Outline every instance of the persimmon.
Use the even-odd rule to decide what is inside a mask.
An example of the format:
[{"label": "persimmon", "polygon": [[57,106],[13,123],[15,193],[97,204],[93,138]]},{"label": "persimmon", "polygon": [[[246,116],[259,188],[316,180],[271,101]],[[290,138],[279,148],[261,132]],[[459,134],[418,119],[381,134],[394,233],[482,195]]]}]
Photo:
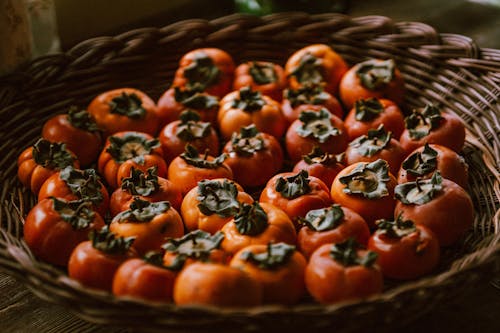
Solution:
[{"label": "persimmon", "polygon": [[118,237],[113,234],[107,226],[98,231],[92,231],[89,235],[90,240],[82,242],[75,248],[71,254],[68,265],[68,276],[87,287],[111,292],[114,277],[116,271],[122,263],[131,258],[137,257],[137,253],[131,246],[134,241],[134,237]]},{"label": "persimmon", "polygon": [[179,237],[184,234],[184,230],[181,217],[175,209],[171,207],[170,203],[166,201],[155,202],[151,202],[143,200],[138,197],[135,197],[128,210],[122,212],[115,216],[111,222],[110,227],[110,231],[122,237],[134,237],[135,239],[133,246],[139,254],[143,255],[149,251],[154,251],[159,250],[167,238],[172,237]]},{"label": "persimmon", "polygon": [[299,117],[300,113],[309,109],[318,109],[325,108],[332,114],[340,118],[343,118],[343,109],[336,97],[326,91],[320,86],[306,86],[296,90],[292,89],[286,89],[284,92],[284,97],[282,103],[282,111],[289,124],[293,123]]},{"label": "persimmon", "polygon": [[386,161],[380,159],[370,163],[366,162],[358,162],[347,167],[338,174],[333,183],[331,189],[331,196],[334,202],[351,209],[363,217],[370,228],[374,228],[376,220],[384,218],[389,220],[393,215],[394,209],[396,202],[393,197],[394,193],[394,189],[397,184],[395,177],[389,171],[389,167]]},{"label": "persimmon", "polygon": [[437,237],[441,246],[448,246],[453,244],[463,237],[469,228],[473,225],[474,219],[474,209],[471,198],[463,188],[457,184],[449,180],[442,178],[439,172],[435,172],[431,179],[418,179],[414,182],[410,182],[398,185],[395,189],[395,196],[398,201],[394,213],[396,217],[401,214],[404,219],[411,220],[416,224],[420,224],[429,228]]},{"label": "persimmon", "polygon": [[449,148],[458,153],[462,150],[465,142],[465,127],[463,121],[457,116],[451,113],[444,113],[436,107],[429,104],[423,108],[413,110],[412,114],[405,118],[406,129],[402,134],[400,138],[400,142],[403,148],[408,154],[427,143],[432,144],[438,144]]},{"label": "persimmon", "polygon": [[234,74],[235,65],[231,56],[226,52],[217,48],[198,48],[187,53],[179,60],[179,66],[174,76],[173,86],[184,87],[191,89],[195,88],[220,98],[226,94],[231,90]]},{"label": "persimmon", "polygon": [[178,268],[164,265],[161,252],[149,252],[141,259],[137,258],[129,259],[119,266],[113,278],[112,291],[115,296],[125,296],[149,301],[167,303],[172,302],[173,298],[173,291],[174,283],[178,273]]},{"label": "persimmon", "polygon": [[174,159],[169,166],[168,171],[168,179],[174,183],[180,190],[183,196],[192,189],[197,186],[198,182],[204,179],[211,179],[222,178],[233,179],[233,174],[231,168],[224,162],[228,155],[223,154],[216,157],[210,156],[206,151],[204,155],[201,155],[195,147],[190,145],[187,145],[184,153]]},{"label": "persimmon", "polygon": [[220,230],[225,224],[231,220],[238,211],[241,203],[245,203],[250,204],[254,201],[250,195],[244,192],[243,188],[239,184],[227,179],[215,179],[211,180],[205,179],[198,182],[197,186],[191,189],[185,196],[182,202],[181,213],[186,229],[192,231],[197,229],[205,231],[213,234]]},{"label": "persimmon", "polygon": [[82,166],[88,166],[94,162],[99,154],[103,143],[101,132],[92,116],[85,110],[81,110],[75,106],[71,106],[66,114],[58,115],[53,117],[43,124],[41,137],[51,142],[65,143],[67,148],[75,154]]},{"label": "persimmon", "polygon": [[115,189],[119,187],[122,179],[128,177],[132,168],[138,169],[144,171],[151,167],[156,166],[158,169],[158,176],[165,177],[167,173],[167,169],[159,141],[146,133],[133,132],[120,132],[108,137],[106,144],[98,159],[98,170],[111,188]]},{"label": "persimmon", "polygon": [[79,162],[74,154],[66,148],[66,144],[62,143],[52,143],[44,139],[39,139],[34,145],[25,149],[19,156],[17,160],[18,169],[17,174],[20,181],[23,185],[37,196],[42,185],[49,177],[68,166],[79,168]]},{"label": "persimmon", "polygon": [[89,232],[94,229],[99,229],[104,226],[104,222],[102,218],[98,213],[94,211],[90,202],[85,202],[80,200],[70,201],[54,198],[47,198],[40,201],[31,209],[26,218],[24,225],[24,239],[26,243],[35,256],[49,263],[60,266],[67,266],[71,253],[78,244],[86,240]]},{"label": "persimmon", "polygon": [[129,131],[135,131],[147,133],[154,136],[157,132],[159,128],[158,118],[156,114],[156,104],[150,97],[140,90],[132,88],[121,88],[104,92],[94,98],[88,106],[87,110],[92,116],[100,129],[102,130],[105,137],[118,132]]},{"label": "persimmon", "polygon": [[243,63],[236,67],[233,85],[233,90],[238,90],[249,85],[252,90],[260,91],[263,95],[268,96],[274,100],[280,102],[282,98],[284,88],[286,87],[286,79],[283,68],[279,65],[274,63],[262,61],[252,61]]},{"label": "persimmon", "polygon": [[329,207],[311,210],[300,221],[303,226],[298,233],[297,243],[300,251],[308,259],[315,250],[324,244],[333,243],[341,243],[351,238],[355,239],[358,244],[366,245],[370,236],[370,231],[365,221],[360,215],[348,208],[335,204]]},{"label": "persimmon", "polygon": [[348,165],[360,162],[372,162],[378,159],[382,159],[388,162],[390,174],[397,175],[402,162],[406,155],[406,153],[403,149],[398,141],[392,137],[392,132],[386,131],[384,125],[382,124],[376,129],[370,129],[366,135],[363,135],[357,138],[350,143],[345,152],[345,160]]},{"label": "persimmon", "polygon": [[199,114],[200,120],[211,123],[214,127],[216,125],[217,115],[219,107],[219,98],[202,91],[198,88],[179,87],[175,86],[170,88],[159,98],[156,112],[159,119],[160,127],[161,128],[179,119],[181,114],[186,111],[190,110]]},{"label": "persimmon", "polygon": [[425,146],[418,148],[413,152],[403,161],[398,174],[398,183],[402,184],[407,182],[414,181],[418,178],[422,178],[426,179],[431,178],[435,171],[439,171],[442,177],[452,181],[467,189],[468,175],[468,166],[463,157],[452,150],[444,146],[432,144],[425,144]]},{"label": "persimmon", "polygon": [[234,133],[230,141],[227,142],[223,151],[228,157],[225,162],[229,165],[233,173],[234,180],[246,187],[256,187],[265,185],[268,180],[282,168],[284,161],[283,151],[278,140],[271,135],[266,133],[259,132],[254,124],[241,128],[239,134]]},{"label": "persimmon", "polygon": [[438,239],[431,230],[421,224],[416,224],[409,220],[404,221],[400,214],[394,221],[390,220],[380,220],[376,222],[377,230],[370,238],[368,244],[368,249],[378,253],[378,258],[377,262],[381,269],[383,275],[390,278],[403,280],[414,279],[429,273],[438,265],[440,256],[440,249]]},{"label": "persimmon", "polygon": [[394,137],[399,139],[405,128],[404,116],[400,108],[393,102],[387,99],[369,98],[371,99],[361,99],[356,101],[353,108],[349,112],[346,117],[344,123],[350,141],[351,141],[362,135],[367,135],[369,130],[378,128],[382,123],[388,132],[389,131],[393,133]]},{"label": "persimmon", "polygon": [[259,201],[262,203],[267,203],[272,204],[281,209],[287,214],[297,228],[299,228],[298,218],[305,216],[309,210],[327,207],[332,204],[328,188],[322,181],[315,177],[309,175],[305,170],[295,173],[290,172],[277,174],[269,180],[261,194]]},{"label": "persimmon", "polygon": [[305,47],[293,53],[287,61],[285,67],[285,73],[288,79],[289,88],[298,89],[305,86],[316,85],[322,85],[326,91],[333,95],[337,94],[338,89],[341,78],[347,72],[348,67],[343,58],[330,47],[324,44],[314,44]]},{"label": "persimmon", "polygon": [[179,238],[169,238],[162,246],[165,252],[163,258],[163,264],[171,267],[184,268],[196,262],[210,262],[226,264],[229,256],[221,248],[221,243],[225,236],[221,232],[217,232],[213,235],[201,230],[195,230]]},{"label": "persimmon", "polygon": [[309,175],[318,178],[323,181],[328,188],[330,188],[336,176],[341,170],[345,168],[344,161],[344,154],[331,154],[322,150],[319,146],[315,146],[309,154],[303,156],[301,160],[296,164],[291,172],[297,173],[302,170],[308,171]]},{"label": "persimmon", "polygon": [[233,133],[239,133],[241,128],[252,124],[254,124],[260,132],[268,133],[278,139],[282,136],[286,129],[286,121],[282,113],[281,108],[279,103],[267,96],[263,95],[258,91],[254,91],[249,87],[244,87],[237,91],[234,91],[226,95],[221,101],[218,116],[218,126],[222,137],[226,140],[230,139]]},{"label": "persimmon", "polygon": [[159,139],[163,152],[166,163],[168,164],[176,157],[183,153],[185,148],[186,144],[191,144],[200,151],[206,151],[213,156],[219,155],[219,141],[217,133],[210,123],[201,121],[200,114],[192,110],[188,110],[181,113],[178,120],[173,121],[164,127],[160,132]]},{"label": "persimmon", "polygon": [[174,292],[173,296],[175,304],[180,305],[206,305],[230,308],[236,308],[256,306],[262,304],[262,288],[260,283],[241,270],[233,267],[218,263],[210,263],[198,262],[190,265],[181,271],[176,280],[174,287]]},{"label": "persimmon", "polygon": [[71,166],[65,168],[49,177],[43,184],[38,194],[38,201],[51,197],[61,198],[68,200],[79,200],[91,202],[94,208],[98,211],[101,216],[105,217],[109,206],[109,195],[107,190],[102,183],[99,177],[94,169],[79,170]]},{"label": "persimmon", "polygon": [[305,293],[305,286],[304,277],[306,264],[306,260],[302,254],[296,250],[294,246],[285,243],[267,244],[268,245],[261,244],[245,247],[235,254],[229,265],[239,269],[247,273],[262,285],[264,304],[279,304],[292,305],[298,302]]},{"label": "persimmon", "polygon": [[348,136],[342,120],[336,116],[331,114],[324,108],[318,111],[312,110],[302,111],[299,118],[292,123],[288,129],[285,136],[285,142],[287,151],[290,158],[295,163],[301,159],[303,155],[308,154],[316,145],[324,151],[329,153],[336,154],[344,152],[348,144]]},{"label": "persimmon", "polygon": [[356,101],[360,99],[377,98],[386,98],[393,101],[398,105],[402,105],[405,93],[404,80],[393,59],[384,60],[378,59],[371,59],[355,65],[347,71],[340,82],[339,91],[341,100],[345,107],[352,108]]},{"label": "persimmon", "polygon": [[222,249],[228,253],[234,254],[243,248],[250,245],[261,244],[267,245],[269,242],[274,243],[283,242],[294,246],[296,242],[296,234],[294,225],[286,213],[279,208],[271,204],[255,202],[251,204],[241,204],[239,212],[221,230],[225,237],[222,243]]},{"label": "persimmon", "polygon": [[306,288],[315,300],[323,304],[331,304],[346,301],[361,300],[382,292],[383,284],[383,276],[378,265],[376,263],[378,255],[372,251],[367,251],[359,249],[354,240],[350,239],[344,242],[336,244],[325,244],[318,248],[312,255],[306,267],[305,276]]},{"label": "persimmon", "polygon": [[112,193],[110,203],[110,210],[112,217],[123,211],[127,210],[136,196],[143,200],[151,202],[168,201],[174,209],[179,210],[182,202],[182,195],[179,189],[170,181],[157,175],[157,167],[151,167],[144,171],[132,168],[129,177],[123,179],[120,187]]}]

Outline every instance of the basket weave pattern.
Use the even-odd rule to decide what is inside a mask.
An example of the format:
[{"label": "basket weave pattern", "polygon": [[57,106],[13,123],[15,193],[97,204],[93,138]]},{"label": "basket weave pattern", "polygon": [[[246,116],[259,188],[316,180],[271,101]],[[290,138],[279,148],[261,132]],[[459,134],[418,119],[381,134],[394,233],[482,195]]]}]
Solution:
[{"label": "basket weave pattern", "polygon": [[[199,20],[184,21],[161,28],[147,28],[135,30],[113,37],[101,37],[82,42],[66,53],[38,58],[14,74],[0,79],[0,151],[0,268],[19,279],[41,298],[63,304],[85,319],[98,323],[117,324],[133,327],[147,325],[151,330],[170,329],[212,330],[220,332],[241,329],[251,330],[274,327],[311,330],[332,327],[345,332],[376,325],[401,324],[410,321],[467,286],[488,281],[500,257],[500,133],[498,97],[500,93],[500,50],[478,48],[472,40],[463,36],[438,33],[428,25],[411,22],[394,22],[385,17],[373,16],[353,18],[337,14],[309,15],[301,13],[284,13],[261,18],[241,15],[233,15],[211,21]],[[171,305],[157,305],[115,298],[105,293],[86,290],[68,278],[64,272],[36,260],[22,239],[23,218],[36,200],[16,179],[16,159],[19,153],[39,137],[42,125],[48,118],[74,104],[84,106],[96,95],[106,90],[127,86],[139,89],[156,99],[166,90],[182,55],[191,49],[208,46],[221,48],[230,53],[237,63],[248,60],[265,60],[282,64],[297,49],[313,43],[330,44],[350,65],[368,58],[394,58],[406,81],[406,109],[432,103],[460,116],[466,122],[467,142],[463,154],[470,168],[469,192],[473,199],[476,211],[475,225],[462,242],[445,252],[441,270],[434,275],[420,280],[393,286],[383,294],[361,303],[332,305],[302,304],[291,308],[272,306],[246,310],[235,310],[200,307],[182,308]]]}]

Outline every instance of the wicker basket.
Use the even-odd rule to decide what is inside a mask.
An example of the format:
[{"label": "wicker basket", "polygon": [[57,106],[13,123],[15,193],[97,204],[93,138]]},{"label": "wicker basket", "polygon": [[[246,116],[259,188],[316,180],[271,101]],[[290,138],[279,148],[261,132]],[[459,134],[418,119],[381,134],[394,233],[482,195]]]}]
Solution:
[{"label": "wicker basket", "polygon": [[[234,15],[211,21],[199,20],[184,21],[161,28],[138,29],[117,36],[96,38],[81,43],[66,53],[38,58],[14,74],[0,79],[0,133],[2,137],[0,163],[0,268],[20,280],[40,298],[63,305],[83,318],[96,323],[116,324],[153,330],[224,331],[270,329],[274,327],[285,330],[318,329],[334,327],[337,332],[404,324],[423,314],[436,304],[477,283],[488,283],[498,263],[500,248],[500,187],[500,134],[498,98],[500,90],[500,50],[479,49],[470,38],[449,34],[439,34],[426,24],[409,22],[394,22],[385,17],[373,16],[353,18],[337,14],[309,15],[302,13],[287,13],[262,17]],[[45,120],[73,104],[84,106],[97,94],[108,89],[126,86],[137,87],[156,99],[167,87],[182,55],[193,48],[205,46],[219,47],[231,53],[237,62],[248,60],[267,60],[283,64],[293,51],[312,43],[325,43],[330,45],[352,65],[369,57],[394,58],[405,78],[407,87],[406,105],[408,109],[431,102],[464,118],[468,132],[466,146],[463,153],[470,166],[469,191],[472,195],[476,211],[475,225],[460,244],[446,250],[441,268],[436,274],[413,282],[391,285],[385,293],[364,302],[322,306],[308,302],[292,307],[271,306],[245,310],[159,305],[114,298],[108,294],[86,290],[68,278],[64,272],[36,260],[22,239],[23,218],[36,199],[20,186],[16,176],[16,159],[21,150],[35,141]]]}]

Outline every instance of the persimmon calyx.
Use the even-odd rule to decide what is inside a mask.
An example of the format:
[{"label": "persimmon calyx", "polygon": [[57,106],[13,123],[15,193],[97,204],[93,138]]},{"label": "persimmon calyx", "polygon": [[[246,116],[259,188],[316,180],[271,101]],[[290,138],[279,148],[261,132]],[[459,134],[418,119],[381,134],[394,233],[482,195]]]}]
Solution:
[{"label": "persimmon calyx", "polygon": [[138,95],[134,93],[129,94],[125,92],[122,92],[121,95],[115,97],[108,103],[110,108],[111,113],[120,115],[125,116],[132,119],[141,119],[145,117],[146,111],[142,105],[142,101]]},{"label": "persimmon calyx", "polygon": [[64,181],[72,193],[84,201],[88,201],[97,206],[103,202],[103,195],[101,191],[102,185],[101,187],[100,178],[94,169],[89,169],[81,170],[77,169],[72,166],[68,166],[60,171],[59,178]]},{"label": "persimmon calyx", "polygon": [[106,152],[108,152],[116,162],[121,163],[131,159],[137,160],[139,164],[144,155],[150,155],[153,149],[160,147],[160,143],[158,139],[148,139],[139,133],[131,132],[120,137],[118,136],[110,136],[109,139],[110,145],[106,148]]},{"label": "persimmon calyx", "polygon": [[257,152],[265,149],[264,139],[263,139],[255,125],[251,123],[251,125],[241,128],[239,134],[233,133],[231,140],[232,151],[236,152],[237,155],[242,156],[248,157],[252,156]]},{"label": "persimmon calyx", "polygon": [[89,238],[94,248],[104,253],[116,255],[121,254],[125,254],[129,250],[133,243],[136,237],[119,237],[115,234],[109,230],[109,226],[105,226],[99,231],[95,230],[91,230],[89,234]]},{"label": "persimmon calyx", "polygon": [[275,188],[276,192],[280,193],[282,197],[289,199],[294,199],[303,195],[305,195],[311,192],[311,188],[309,184],[310,181],[308,172],[302,169],[300,172],[292,176],[286,177],[279,177],[276,182]]},{"label": "persimmon calyx", "polygon": [[164,254],[159,251],[149,251],[144,255],[143,260],[147,263],[151,265],[171,271],[175,272],[180,271],[183,267],[185,263],[185,258],[177,255],[171,265],[165,265],[163,258]]},{"label": "persimmon calyx", "polygon": [[359,137],[352,141],[349,145],[358,151],[361,156],[371,157],[378,153],[384,149],[388,146],[390,142],[392,137],[392,133],[386,131],[382,123],[377,129],[370,129],[367,134]]},{"label": "persimmon calyx", "polygon": [[370,163],[361,163],[356,167],[347,175],[339,178],[340,183],[345,185],[343,192],[352,195],[360,195],[368,199],[378,199],[389,195],[387,184],[390,180],[388,163],[385,160],[379,159]]},{"label": "persimmon calyx", "polygon": [[335,204],[330,207],[312,210],[308,212],[304,218],[299,218],[300,223],[312,230],[319,232],[325,231],[332,230],[336,228],[343,222],[344,218],[344,213],[342,209],[339,204]]},{"label": "persimmon calyx", "polygon": [[194,55],[194,59],[191,64],[184,68],[184,76],[188,81],[187,86],[188,88],[199,87],[199,89],[203,90],[214,85],[218,83],[220,78],[221,72],[219,68],[215,65],[212,58],[208,56],[205,52],[198,52]]},{"label": "persimmon calyx", "polygon": [[431,131],[435,130],[441,125],[443,118],[439,109],[431,104],[427,104],[423,109],[417,109],[413,110],[411,115],[407,116],[404,121],[405,121],[405,125],[409,132],[410,138],[413,140],[418,140],[429,135]]},{"label": "persimmon calyx", "polygon": [[268,219],[268,215],[256,200],[253,204],[248,204],[244,203],[240,205],[240,210],[234,218],[234,222],[239,233],[243,235],[255,236],[260,234],[266,230],[269,224]]},{"label": "persimmon calyx", "polygon": [[158,170],[157,166],[147,168],[146,173],[139,169],[132,167],[130,172],[130,176],[122,180],[121,189],[128,192],[133,195],[145,196],[146,197],[152,195],[158,191],[160,186],[158,181],[157,170]]},{"label": "persimmon calyx", "polygon": [[247,86],[240,89],[238,98],[233,99],[232,104],[233,108],[242,110],[250,113],[259,111],[268,103],[262,98],[262,94],[258,91],[254,91],[248,86]]},{"label": "persimmon calyx", "polygon": [[349,239],[341,243],[334,244],[331,248],[330,253],[331,258],[346,267],[360,265],[367,267],[372,267],[375,263],[378,257],[377,252],[369,251],[362,257],[358,255],[359,244],[356,242],[354,238],[349,238]]},{"label": "persimmon calyx", "polygon": [[253,264],[262,269],[269,270],[277,269],[287,264],[293,255],[295,251],[295,246],[291,245],[282,242],[277,244],[268,243],[266,252],[256,254],[251,251],[244,251],[239,258]]},{"label": "persimmon calyx", "polygon": [[190,142],[194,141],[198,139],[202,139],[210,135],[212,126],[209,122],[204,122],[200,121],[200,115],[195,111],[189,109],[189,110],[182,112],[180,116],[181,123],[177,126],[175,135],[182,140],[186,142]]},{"label": "persimmon calyx", "polygon": [[197,149],[193,145],[187,144],[184,152],[179,156],[188,164],[199,168],[208,169],[216,169],[221,166],[227,157],[227,154],[222,154],[212,160],[208,160],[208,149],[204,155],[200,155]]},{"label": "persimmon calyx", "polygon": [[130,205],[129,209],[120,213],[114,217],[113,221],[116,221],[120,223],[146,223],[151,221],[155,217],[166,212],[171,207],[169,201],[151,202],[141,199],[138,197],[134,197],[133,201]]},{"label": "persimmon calyx", "polygon": [[372,121],[378,117],[384,110],[384,108],[380,101],[376,98],[371,98],[367,99],[360,99],[356,101],[354,105],[355,111],[355,119],[359,121],[366,122]]},{"label": "persimmon calyx", "polygon": [[68,111],[67,118],[71,125],[76,128],[89,132],[98,132],[102,131],[98,128],[97,124],[91,114],[86,110],[81,110],[76,106],[71,106]]},{"label": "persimmon calyx", "polygon": [[296,129],[297,134],[302,137],[307,137],[311,136],[317,140],[321,143],[325,143],[330,137],[340,135],[341,131],[336,127],[331,124],[331,114],[323,107],[319,112],[315,111],[305,111],[301,112],[298,119],[302,122],[301,126]]},{"label": "persimmon calyx", "polygon": [[312,53],[306,52],[300,60],[299,65],[291,72],[290,76],[294,76],[298,82],[304,85],[319,85],[324,83],[324,73],[323,62],[321,58],[316,58]]},{"label": "persimmon calyx", "polygon": [[296,107],[300,105],[310,104],[311,105],[320,105],[325,103],[332,96],[324,91],[323,87],[319,85],[307,85],[296,90],[292,89],[287,89],[284,94],[285,98],[289,100],[292,107]]},{"label": "persimmon calyx", "polygon": [[65,143],[54,143],[47,140],[41,138],[33,145],[32,150],[32,155],[35,162],[39,165],[45,168],[57,170],[60,170],[64,168],[73,164],[75,159],[67,149]]},{"label": "persimmon calyx", "polygon": [[178,87],[174,87],[174,97],[176,102],[180,103],[184,106],[191,109],[198,110],[207,110],[215,108],[219,106],[219,100],[216,96],[210,95],[202,91],[204,90],[199,86],[194,87],[182,89]]},{"label": "persimmon calyx", "polygon": [[303,160],[309,165],[316,164],[322,164],[328,166],[332,166],[342,163],[344,157],[344,153],[338,154],[330,154],[322,150],[319,146],[315,145],[312,150],[309,154],[303,156]]},{"label": "persimmon calyx", "polygon": [[395,71],[396,66],[394,60],[390,59],[383,61],[378,61],[374,59],[365,61],[359,64],[356,73],[357,77],[359,78],[362,85],[366,88],[370,90],[379,90],[384,88],[394,79]]},{"label": "persimmon calyx", "polygon": [[392,238],[401,238],[406,236],[416,231],[417,229],[415,223],[411,220],[404,220],[401,213],[395,220],[380,219],[375,222],[377,228],[377,233],[386,235]]},{"label": "persimmon calyx", "polygon": [[238,191],[233,181],[223,180],[222,182],[215,180],[203,180],[198,183],[198,194],[197,199],[199,202],[197,206],[201,213],[208,216],[215,214],[221,217],[225,218],[233,216],[239,211],[239,203],[237,199]]},{"label": "persimmon calyx", "polygon": [[179,238],[174,239],[172,238],[168,239],[166,243],[162,247],[166,252],[174,254],[181,258],[184,258],[184,262],[188,258],[204,261],[210,261],[210,256],[212,251],[220,248],[221,243],[224,238],[224,234],[220,231],[212,235],[210,233],[200,230],[195,230]]},{"label": "persimmon calyx", "polygon": [[259,85],[263,85],[275,82],[277,81],[277,77],[275,69],[273,64],[266,63],[250,62],[249,67],[249,72],[254,82]]},{"label": "persimmon calyx", "polygon": [[436,170],[437,166],[437,160],[438,152],[432,148],[426,143],[422,152],[416,152],[412,154],[405,159],[402,164],[402,168],[412,175],[418,177],[423,176]]},{"label": "persimmon calyx", "polygon": [[424,180],[419,178],[415,181],[397,185],[395,188],[395,198],[403,203],[408,205],[410,204],[421,205],[431,201],[442,189],[442,177],[439,171],[436,171],[433,175],[431,179]]},{"label": "persimmon calyx", "polygon": [[62,220],[70,224],[74,230],[79,230],[84,229],[89,227],[95,217],[95,213],[92,208],[92,204],[88,201],[80,200],[69,201],[63,200],[53,197],[51,197],[53,202],[53,206],[54,210],[58,213]]}]

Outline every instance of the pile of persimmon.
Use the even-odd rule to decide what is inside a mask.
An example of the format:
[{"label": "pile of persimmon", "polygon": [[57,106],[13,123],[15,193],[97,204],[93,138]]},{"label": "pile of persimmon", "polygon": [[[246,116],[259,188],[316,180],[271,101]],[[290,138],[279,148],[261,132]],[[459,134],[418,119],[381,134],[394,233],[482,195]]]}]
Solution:
[{"label": "pile of persimmon", "polygon": [[57,115],[44,124],[41,138],[18,156],[18,176],[23,185],[39,198],[24,220],[24,239],[36,258],[67,269],[69,276],[86,287],[109,291],[118,296],[161,302],[239,307],[273,304],[293,305],[309,297],[322,304],[367,298],[383,291],[384,279],[409,280],[433,273],[440,262],[440,248],[459,242],[473,223],[473,206],[467,191],[467,166],[460,155],[465,139],[464,125],[458,117],[429,104],[404,116],[404,80],[393,59],[369,59],[349,67],[339,54],[326,45],[308,45],[291,55],[284,66],[264,61],[248,61],[236,66],[231,56],[221,49],[209,48],[192,50],[181,58],[171,87],[156,101],[137,89],[123,88],[103,92],[84,107],[71,107],[66,114]]}]

